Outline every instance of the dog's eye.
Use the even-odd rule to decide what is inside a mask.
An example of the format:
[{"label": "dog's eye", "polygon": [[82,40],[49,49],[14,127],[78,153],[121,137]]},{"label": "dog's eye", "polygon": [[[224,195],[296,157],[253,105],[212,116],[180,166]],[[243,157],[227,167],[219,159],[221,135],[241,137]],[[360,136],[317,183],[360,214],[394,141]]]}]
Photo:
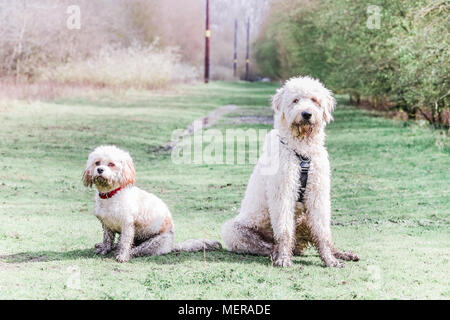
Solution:
[{"label": "dog's eye", "polygon": [[94,165],[99,166],[100,165],[100,161],[98,161],[94,163],[96,164]]},{"label": "dog's eye", "polygon": [[110,167],[114,167],[115,165],[115,164],[111,162],[107,165]]},{"label": "dog's eye", "polygon": [[318,98],[312,97],[311,99],[315,104],[319,105],[319,103],[317,99]]},{"label": "dog's eye", "polygon": [[300,101],[299,100],[297,97],[296,99],[294,99],[292,103],[295,104],[296,104]]}]

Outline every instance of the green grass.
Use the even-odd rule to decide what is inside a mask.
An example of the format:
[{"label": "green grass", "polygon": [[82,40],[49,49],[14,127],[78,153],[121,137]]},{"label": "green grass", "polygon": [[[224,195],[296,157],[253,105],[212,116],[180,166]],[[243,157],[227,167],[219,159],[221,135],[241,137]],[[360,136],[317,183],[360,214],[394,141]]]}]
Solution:
[{"label": "green grass", "polygon": [[[260,124],[230,125],[230,120],[237,115],[271,115],[267,100],[277,87],[272,84],[212,83],[208,85],[187,85],[160,92],[131,91],[113,96],[58,100],[51,102],[31,102],[19,101],[3,104],[0,110],[0,298],[76,299],[238,299],[359,299],[450,298],[449,267],[450,162],[448,141],[429,129],[384,118],[346,106],[342,100],[335,113],[335,121],[327,129],[327,142],[333,170],[332,182],[333,234],[337,247],[360,253],[361,261],[347,264],[345,269],[324,268],[316,252],[310,248],[305,257],[295,257],[292,267],[284,269],[272,267],[268,258],[225,252],[170,254],[165,256],[139,258],[120,265],[110,256],[103,258],[93,255],[93,245],[101,240],[101,226],[93,215],[93,191],[82,187],[81,176],[88,153],[99,144],[115,144],[130,151],[137,167],[137,185],[160,196],[172,210],[176,226],[176,242],[192,237],[219,239],[221,222],[236,215],[253,165],[174,165],[168,152],[161,151],[159,146],[169,141],[173,130],[183,128],[195,119],[222,105],[234,103],[240,108],[217,124],[215,128],[270,128]],[[73,268],[80,273],[80,289],[69,285],[76,277]]]}]

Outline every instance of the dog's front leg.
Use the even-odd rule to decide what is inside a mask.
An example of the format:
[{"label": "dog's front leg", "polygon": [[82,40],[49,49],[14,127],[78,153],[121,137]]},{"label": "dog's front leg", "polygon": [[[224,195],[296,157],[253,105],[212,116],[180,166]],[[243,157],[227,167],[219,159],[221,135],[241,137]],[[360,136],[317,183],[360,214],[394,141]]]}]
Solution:
[{"label": "dog's front leg", "polygon": [[114,231],[110,230],[104,223],[102,223],[103,231],[103,241],[104,242],[95,244],[94,248],[94,253],[96,254],[105,255],[111,251],[114,243],[115,234]]},{"label": "dog's front leg", "polygon": [[131,252],[131,248],[134,240],[134,226],[132,223],[128,223],[121,227],[122,228],[121,232],[120,241],[118,245],[118,251],[116,255],[116,260],[119,262],[125,262],[129,261]]},{"label": "dog's front leg", "polygon": [[345,265],[336,258],[333,253],[333,246],[331,230],[330,211],[331,211],[329,198],[326,194],[319,196],[315,199],[311,197],[307,203],[307,224],[311,234],[312,240],[323,262],[329,267],[342,267]]},{"label": "dog's front leg", "polygon": [[290,195],[285,195],[275,194],[269,198],[269,207],[271,223],[274,235],[275,244],[271,256],[274,266],[286,267],[292,265],[292,256],[293,252],[295,227],[294,222],[294,205],[293,207],[294,200],[290,199]]}]

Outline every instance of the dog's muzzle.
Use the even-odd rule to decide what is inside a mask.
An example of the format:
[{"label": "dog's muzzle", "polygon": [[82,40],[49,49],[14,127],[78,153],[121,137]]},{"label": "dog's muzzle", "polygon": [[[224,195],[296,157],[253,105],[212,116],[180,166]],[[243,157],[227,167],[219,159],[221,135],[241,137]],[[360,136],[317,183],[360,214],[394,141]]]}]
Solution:
[{"label": "dog's muzzle", "polygon": [[109,183],[107,179],[100,175],[94,178],[94,183],[101,186],[105,187],[109,185]]},{"label": "dog's muzzle", "polygon": [[300,120],[302,121],[295,122],[292,124],[292,128],[295,136],[296,134],[298,137],[302,137],[306,135],[310,135],[312,133],[314,126],[314,124],[308,120]]}]

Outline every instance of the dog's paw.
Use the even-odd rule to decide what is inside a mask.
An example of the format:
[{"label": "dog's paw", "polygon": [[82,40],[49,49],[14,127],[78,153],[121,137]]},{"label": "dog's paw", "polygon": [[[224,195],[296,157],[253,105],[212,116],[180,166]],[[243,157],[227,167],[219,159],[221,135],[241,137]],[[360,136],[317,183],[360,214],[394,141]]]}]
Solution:
[{"label": "dog's paw", "polygon": [[359,261],[360,258],[359,257],[357,254],[350,251],[346,252],[336,252],[334,255],[336,258],[347,261]]},{"label": "dog's paw", "polygon": [[206,240],[205,243],[206,250],[211,251],[218,250],[222,248],[222,246],[220,242],[212,240]]},{"label": "dog's paw", "polygon": [[105,255],[111,251],[111,248],[109,248],[102,243],[96,243],[94,247],[94,254]]},{"label": "dog's paw", "polygon": [[292,258],[288,255],[281,254],[277,253],[272,253],[271,258],[273,265],[277,267],[288,267],[292,265]]},{"label": "dog's paw", "polygon": [[342,262],[336,259],[330,259],[330,260],[325,262],[325,265],[328,267],[332,267],[341,268],[345,267],[345,263]]},{"label": "dog's paw", "polygon": [[286,257],[284,258],[280,258],[274,261],[273,264],[274,266],[279,267],[288,267],[292,265],[292,259]]},{"label": "dog's paw", "polygon": [[119,263],[128,262],[130,259],[130,254],[125,252],[122,252],[118,254],[115,257],[116,261],[121,262]]}]

